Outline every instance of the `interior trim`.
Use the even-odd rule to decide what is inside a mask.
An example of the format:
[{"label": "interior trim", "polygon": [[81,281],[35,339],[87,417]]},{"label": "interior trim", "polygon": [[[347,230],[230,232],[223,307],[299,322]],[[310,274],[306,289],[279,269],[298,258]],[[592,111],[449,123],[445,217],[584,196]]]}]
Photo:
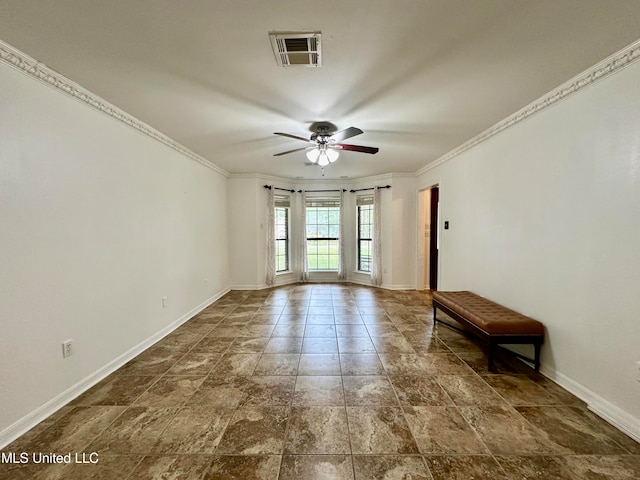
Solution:
[{"label": "interior trim", "polygon": [[0,40],[0,62],[16,69],[36,80],[44,83],[102,113],[107,115],[123,124],[172,149],[214,171],[228,178],[230,173],[208,160],[199,155],[157,130],[115,106],[59,73],[15,48]]},{"label": "interior trim", "polygon": [[605,78],[630,65],[640,59],[640,39],[615,53],[554,89],[481,133],[418,170],[414,175],[418,176],[441,165],[464,152],[509,128],[546,109],[555,105],[562,100]]}]

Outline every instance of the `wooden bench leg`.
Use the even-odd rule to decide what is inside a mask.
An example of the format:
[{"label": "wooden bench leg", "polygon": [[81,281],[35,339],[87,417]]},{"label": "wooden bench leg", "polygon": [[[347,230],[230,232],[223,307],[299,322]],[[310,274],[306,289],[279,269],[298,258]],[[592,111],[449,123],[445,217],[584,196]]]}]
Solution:
[{"label": "wooden bench leg", "polygon": [[493,368],[493,355],[494,347],[493,342],[489,341],[487,354],[488,364],[487,368],[489,373],[494,373]]},{"label": "wooden bench leg", "polygon": [[433,323],[435,326],[436,322],[436,307],[434,304],[433,309]]},{"label": "wooden bench leg", "polygon": [[537,341],[534,345],[535,354],[534,359],[534,370],[539,373],[540,361],[541,343]]}]

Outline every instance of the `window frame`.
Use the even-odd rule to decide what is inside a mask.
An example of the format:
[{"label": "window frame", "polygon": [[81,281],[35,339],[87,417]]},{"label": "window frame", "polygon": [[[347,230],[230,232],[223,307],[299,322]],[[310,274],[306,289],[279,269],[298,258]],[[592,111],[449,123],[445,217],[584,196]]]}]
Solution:
[{"label": "window frame", "polygon": [[[374,213],[373,196],[367,195],[363,195],[356,198],[356,263],[357,271],[360,272],[370,274],[371,272],[371,264],[372,260],[371,253],[373,245],[373,223]],[[369,254],[366,261],[363,261],[362,248],[362,242],[368,242],[368,250]],[[361,212],[364,207],[368,210],[368,222],[363,224]],[[368,226],[370,235],[367,238],[362,236],[363,230],[362,226]],[[368,263],[368,268],[362,265],[364,263]]]},{"label": "window frame", "polygon": [[[340,199],[336,197],[311,197],[306,199],[305,210],[305,221],[306,227],[305,238],[307,249],[307,267],[309,272],[335,272],[339,270],[340,257],[341,253],[339,249],[340,209]],[[318,268],[320,258],[326,255],[317,253],[321,247],[320,242],[327,242],[327,268]],[[320,232],[320,227],[326,227],[327,235],[312,237],[309,236],[309,226],[316,226],[316,232]],[[320,209],[327,208],[327,221],[320,223],[318,219],[320,211]],[[316,209],[316,223],[310,223],[308,213],[310,209]],[[331,211],[335,211],[338,214],[337,223],[331,222]],[[337,253],[334,254],[330,253],[334,242]],[[330,235],[332,228],[337,232],[336,236]],[[315,249],[310,248],[310,242],[315,242]],[[331,268],[332,260],[335,260],[335,268]],[[309,260],[315,255],[315,263]]]},{"label": "window frame", "polygon": [[[290,233],[291,229],[290,200],[288,196],[276,196],[274,210],[274,244],[275,253],[274,257],[276,274],[290,273],[291,269],[290,241],[291,237]],[[284,231],[285,235],[281,238],[278,234],[279,228],[282,224],[279,223],[278,210],[284,211]],[[279,269],[279,259],[284,256],[285,269]],[[284,242],[284,255],[279,254],[279,242]]]}]

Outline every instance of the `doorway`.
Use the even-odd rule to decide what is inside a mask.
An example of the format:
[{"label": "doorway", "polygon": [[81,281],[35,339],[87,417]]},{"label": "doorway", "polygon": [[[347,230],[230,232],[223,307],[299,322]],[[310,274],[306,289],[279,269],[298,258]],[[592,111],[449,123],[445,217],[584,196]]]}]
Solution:
[{"label": "doorway", "polygon": [[439,264],[438,259],[439,248],[438,227],[439,199],[439,185],[434,186],[418,192],[418,238],[417,289],[436,290],[438,286],[438,268]]}]

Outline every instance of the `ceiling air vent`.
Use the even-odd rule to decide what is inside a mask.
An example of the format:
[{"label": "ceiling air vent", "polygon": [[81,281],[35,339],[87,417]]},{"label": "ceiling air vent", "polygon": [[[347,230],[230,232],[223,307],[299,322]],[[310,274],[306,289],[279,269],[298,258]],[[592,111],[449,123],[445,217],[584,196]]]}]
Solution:
[{"label": "ceiling air vent", "polygon": [[296,33],[274,32],[269,35],[277,63],[283,67],[303,66],[310,67],[316,67],[321,66],[321,36],[320,32],[302,32]]}]

